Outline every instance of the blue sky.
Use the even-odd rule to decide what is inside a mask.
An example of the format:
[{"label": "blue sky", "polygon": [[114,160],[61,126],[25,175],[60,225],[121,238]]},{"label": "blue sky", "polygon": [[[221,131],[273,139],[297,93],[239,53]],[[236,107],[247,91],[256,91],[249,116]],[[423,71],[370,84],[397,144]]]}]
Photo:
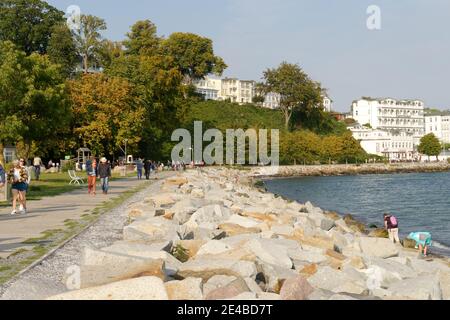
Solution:
[{"label": "blue sky", "polygon": [[[224,75],[259,81],[265,68],[277,66],[282,61],[299,63],[312,78],[322,83],[334,101],[334,108],[339,111],[348,111],[353,100],[363,96],[405,98],[416,98],[424,100],[427,106],[443,109],[450,107],[450,1],[446,0],[248,0],[125,0],[48,0],[49,3],[64,11],[70,5],[78,5],[84,13],[91,14],[104,18],[109,26],[104,36],[113,40],[122,40],[132,24],[137,20],[150,19],[158,26],[158,34],[167,36],[176,31],[196,33],[213,39],[216,53],[224,58],[229,67]],[[368,5],[378,5],[381,10],[381,30],[369,31],[366,26]]]}]

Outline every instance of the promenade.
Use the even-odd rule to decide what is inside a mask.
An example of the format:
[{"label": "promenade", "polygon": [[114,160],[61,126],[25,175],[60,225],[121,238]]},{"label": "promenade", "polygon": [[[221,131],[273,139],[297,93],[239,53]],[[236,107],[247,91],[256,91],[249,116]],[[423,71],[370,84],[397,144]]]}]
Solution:
[{"label": "promenade", "polygon": [[42,237],[43,233],[50,230],[63,230],[67,228],[67,221],[81,219],[84,215],[88,214],[97,207],[107,202],[115,199],[128,190],[132,189],[139,186],[148,184],[149,182],[145,180],[138,180],[134,177],[114,180],[110,182],[110,190],[108,195],[103,195],[98,184],[97,187],[97,196],[91,196],[87,194],[87,187],[56,196],[46,197],[36,201],[29,201],[27,205],[28,211],[26,215],[10,215],[11,207],[0,208],[0,258],[6,258],[21,249],[30,249],[36,244],[26,244],[23,242],[29,239]]}]

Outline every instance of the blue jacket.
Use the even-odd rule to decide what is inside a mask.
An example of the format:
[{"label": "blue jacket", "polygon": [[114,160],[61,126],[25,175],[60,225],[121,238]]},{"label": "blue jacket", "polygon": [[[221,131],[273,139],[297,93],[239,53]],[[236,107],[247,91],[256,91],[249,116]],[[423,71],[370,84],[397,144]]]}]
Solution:
[{"label": "blue jacket", "polygon": [[0,165],[0,183],[4,183],[5,181],[5,171],[2,165]]}]

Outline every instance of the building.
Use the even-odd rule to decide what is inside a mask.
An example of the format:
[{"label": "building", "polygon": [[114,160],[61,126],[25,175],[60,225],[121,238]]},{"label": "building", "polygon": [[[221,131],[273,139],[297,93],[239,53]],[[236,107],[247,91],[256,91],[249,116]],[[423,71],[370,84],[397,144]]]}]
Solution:
[{"label": "building", "polygon": [[443,112],[443,113],[431,115],[432,114],[425,115],[425,134],[433,133],[441,142],[446,144],[450,143],[450,114],[447,112]]},{"label": "building", "polygon": [[360,142],[362,148],[369,154],[371,154],[385,157],[392,161],[406,161],[417,160],[419,156],[416,145],[416,141],[414,137],[406,132],[400,132],[396,134],[385,130],[368,128],[360,125],[350,128],[353,134],[353,137]]},{"label": "building", "polygon": [[269,93],[265,96],[265,100],[262,105],[265,108],[274,109],[278,109],[280,106],[280,94],[274,93]]},{"label": "building", "polygon": [[3,156],[5,160],[5,163],[9,163],[17,159],[17,152],[16,147],[11,145],[8,145],[4,147],[3,152]]},{"label": "building", "polygon": [[410,134],[419,139],[425,134],[424,125],[424,103],[419,100],[397,100],[389,98],[382,99],[363,98],[352,103],[352,114],[354,119],[361,125],[370,125],[373,129],[377,129],[394,132],[404,132]]},{"label": "building", "polygon": [[196,88],[196,92],[203,95],[206,101],[207,100],[223,100],[221,95],[222,89],[222,82],[220,79],[216,79],[207,77],[207,78],[200,80],[196,81],[195,84]]},{"label": "building", "polygon": [[324,109],[325,111],[330,112],[332,111],[332,105],[333,101],[327,96],[323,96],[323,103]]}]

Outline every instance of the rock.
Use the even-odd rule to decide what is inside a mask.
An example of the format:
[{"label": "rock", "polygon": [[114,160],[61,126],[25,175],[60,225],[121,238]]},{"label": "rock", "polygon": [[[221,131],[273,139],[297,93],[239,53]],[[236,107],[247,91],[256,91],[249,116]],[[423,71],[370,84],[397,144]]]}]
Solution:
[{"label": "rock", "polygon": [[171,185],[180,187],[181,186],[188,183],[188,179],[184,177],[170,177],[172,178],[167,178],[164,182],[165,185]]},{"label": "rock", "polygon": [[387,230],[385,229],[373,229],[375,230],[371,230],[369,234],[369,237],[388,238],[389,238],[389,235]]},{"label": "rock", "polygon": [[298,277],[288,279],[284,282],[281,289],[280,294],[282,300],[307,300],[308,297],[314,290],[305,278],[301,276],[296,276]]},{"label": "rock", "polygon": [[251,300],[257,300],[257,296],[256,293],[250,292],[245,292],[231,298],[225,299],[224,300],[242,301]]},{"label": "rock", "polygon": [[124,240],[133,242],[141,242],[145,243],[160,242],[168,240],[168,241],[172,240],[173,241],[178,239],[177,226],[171,222],[161,217],[157,217],[146,220],[141,220],[133,222],[131,225],[124,227],[123,232],[123,236]]},{"label": "rock", "polygon": [[398,249],[393,242],[388,239],[381,238],[377,238],[361,237],[359,243],[361,249],[364,254],[365,255],[373,257],[378,257],[386,259],[387,258],[398,256],[399,252]]},{"label": "rock", "polygon": [[317,300],[315,301],[322,300],[329,300],[333,295],[334,297],[335,293],[331,291],[322,289],[316,289],[309,295],[308,300]]},{"label": "rock", "polygon": [[162,244],[158,246],[152,245],[146,245],[134,243],[128,243],[123,241],[119,241],[108,247],[102,249],[102,251],[124,254],[132,256],[150,259],[161,260],[165,261],[165,271],[168,276],[172,276],[176,273],[181,262],[169,253],[161,250]]},{"label": "rock", "polygon": [[197,254],[198,256],[203,255],[211,254],[214,255],[222,253],[232,249],[232,247],[218,240],[211,240],[205,244],[198,250]]},{"label": "rock", "polygon": [[357,269],[366,269],[367,267],[362,257],[360,256],[352,256],[350,260],[350,265]]},{"label": "rock", "polygon": [[212,291],[219,288],[227,286],[230,283],[237,279],[238,278],[234,276],[216,275],[212,277],[203,285],[203,290],[204,296],[206,296]]},{"label": "rock", "polygon": [[323,289],[337,293],[341,293],[343,292],[360,294],[366,291],[365,285],[344,272],[335,270],[330,267],[326,266],[319,269],[316,274],[315,274],[308,279],[308,281],[313,287]]},{"label": "rock", "polygon": [[113,282],[133,278],[139,276],[154,276],[165,279],[165,264],[163,260],[157,259],[143,258],[88,248],[85,248],[82,255],[80,269],[81,288],[85,288],[102,285]]},{"label": "rock", "polygon": [[343,231],[347,233],[353,233],[353,231],[346,223],[343,219],[340,219],[335,221],[335,225]]},{"label": "rock", "polygon": [[334,250],[335,246],[333,240],[329,238],[313,236],[312,237],[304,236],[302,237],[301,237],[299,241],[303,244],[319,248],[326,249]]},{"label": "rock", "polygon": [[229,209],[219,205],[208,205],[210,206],[205,206],[199,209],[194,213],[186,224],[189,227],[193,229],[198,228],[203,228],[212,230],[217,228],[217,226],[225,221],[230,218],[231,214]]},{"label": "rock", "polygon": [[341,219],[341,217],[338,213],[330,211],[326,211],[328,212],[324,212],[324,215],[328,218],[334,221],[336,221],[340,219]]},{"label": "rock", "polygon": [[256,282],[254,279],[250,278],[245,278],[244,280],[246,283],[251,292],[258,293],[256,294],[263,292],[261,288]]},{"label": "rock", "polygon": [[244,234],[253,234],[260,233],[261,229],[257,227],[249,228],[243,227],[236,224],[226,223],[222,223],[217,227],[221,230],[225,232],[228,237]]},{"label": "rock", "polygon": [[260,300],[266,301],[270,301],[281,300],[281,296],[279,294],[267,292],[262,292],[257,294],[257,298]]},{"label": "rock", "polygon": [[321,224],[320,226],[322,230],[328,231],[332,229],[335,225],[335,224],[334,220],[328,219],[323,219],[321,220]]},{"label": "rock", "polygon": [[126,241],[121,240],[115,242],[111,245],[107,247],[102,248],[103,251],[120,253],[134,256],[147,257],[146,253],[150,251],[150,253],[163,251],[170,252],[173,244],[173,242],[171,241],[155,242],[150,244],[146,244]]},{"label": "rock", "polygon": [[229,299],[237,296],[243,293],[250,292],[250,290],[245,281],[240,277],[238,277],[238,278],[225,286],[221,287],[220,287],[209,292],[206,297],[205,300],[214,300]]},{"label": "rock", "polygon": [[448,271],[439,271],[438,275],[439,275],[440,286],[442,291],[442,296],[443,300],[450,300],[450,272]]},{"label": "rock", "polygon": [[274,239],[254,239],[247,243],[245,247],[255,254],[255,256],[262,260],[264,262],[270,264],[292,269],[293,265],[292,261],[287,252],[288,248],[283,245],[279,242]]},{"label": "rock", "polygon": [[162,280],[156,277],[142,277],[138,278],[116,282],[101,286],[78,290],[65,293],[48,298],[47,300],[168,300],[168,296],[164,284]]},{"label": "rock", "polygon": [[381,287],[386,288],[391,284],[400,280],[410,278],[414,278],[419,275],[411,268],[403,264],[388,259],[374,258],[367,258],[365,261],[368,267],[368,272],[374,267],[379,268],[374,272],[377,272],[377,277],[380,282]]},{"label": "rock", "polygon": [[274,234],[282,236],[286,236],[288,237],[293,235],[294,233],[294,229],[292,226],[282,225],[280,226],[273,226],[272,225],[271,230]]},{"label": "rock", "polygon": [[253,228],[257,227],[260,222],[249,218],[238,215],[234,214],[236,215],[232,215],[225,223],[229,224],[233,224],[237,225],[241,227],[248,228]]},{"label": "rock", "polygon": [[180,240],[175,243],[178,245],[179,245],[185,249],[186,249],[189,256],[189,258],[191,258],[197,255],[197,253],[199,250],[206,242],[205,240]]},{"label": "rock", "polygon": [[257,272],[255,264],[253,262],[245,261],[236,261],[224,259],[209,259],[200,257],[194,260],[191,260],[181,265],[178,271],[178,276],[183,278],[192,277],[199,277],[206,281],[214,275],[226,275],[246,278],[247,277],[254,278]]},{"label": "rock", "polygon": [[416,247],[416,241],[415,241],[411,239],[404,239],[402,242],[402,244],[404,248],[415,249]]},{"label": "rock", "polygon": [[194,188],[193,190],[192,188],[191,195],[192,197],[201,199],[204,198],[205,198],[205,193],[203,189],[199,188]]},{"label": "rock", "polygon": [[344,216],[344,220],[348,227],[354,231],[357,232],[365,232],[366,228],[366,226],[362,223],[356,220],[352,215],[348,214],[349,215]]},{"label": "rock", "polygon": [[340,294],[335,294],[331,296],[328,300],[336,300],[340,301],[351,300],[359,300],[355,298],[348,295]]},{"label": "rock", "polygon": [[265,284],[265,292],[279,293],[285,280],[290,278],[297,277],[298,273],[291,269],[286,268],[274,265],[267,264],[263,264],[258,267],[261,269],[261,274],[263,277],[263,281]]},{"label": "rock", "polygon": [[261,209],[260,208],[261,212],[249,211],[243,211],[241,214],[242,216],[247,217],[265,222],[274,222],[276,219],[275,215],[270,214],[268,213],[264,213],[266,209]]},{"label": "rock", "polygon": [[172,300],[203,300],[203,295],[202,291],[203,287],[201,278],[188,278],[181,281],[174,281],[166,282],[165,285],[169,299]]},{"label": "rock", "polygon": [[318,265],[314,263],[312,264],[310,264],[303,267],[300,272],[300,275],[305,276],[303,277],[308,278],[316,273],[317,273],[318,269]]},{"label": "rock", "polygon": [[425,276],[420,276],[416,278],[403,280],[397,282],[389,286],[388,290],[396,296],[405,297],[416,300],[442,300],[442,294],[441,290],[438,276],[434,275],[427,275]]},{"label": "rock", "polygon": [[301,250],[298,250],[294,251],[288,251],[289,256],[293,259],[304,261],[308,263],[317,264],[319,264],[327,260],[326,256],[320,253],[315,252],[311,251]]},{"label": "rock", "polygon": [[334,250],[338,251],[339,253],[343,253],[344,248],[349,245],[349,240],[340,232],[334,229],[329,231],[329,235],[330,235],[334,243]]},{"label": "rock", "polygon": [[174,198],[172,193],[160,193],[146,198],[143,203],[148,203],[152,204],[155,208],[169,206],[174,204],[175,202]]}]

